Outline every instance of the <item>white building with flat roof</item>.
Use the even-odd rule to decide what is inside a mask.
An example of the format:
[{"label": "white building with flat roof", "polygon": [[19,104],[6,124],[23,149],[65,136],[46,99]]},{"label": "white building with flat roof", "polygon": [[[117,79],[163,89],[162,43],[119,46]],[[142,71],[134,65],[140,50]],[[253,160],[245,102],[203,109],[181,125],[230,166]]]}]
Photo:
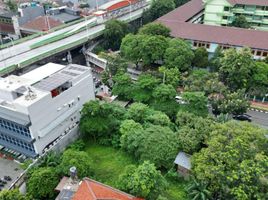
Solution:
[{"label": "white building with flat roof", "polygon": [[72,64],[67,66],[51,63],[48,64],[20,76],[11,75],[5,78],[0,79],[0,145],[1,145],[30,157],[35,157],[42,154],[43,150],[60,137],[69,133],[79,123],[80,115],[80,111],[84,103],[95,98],[93,80],[90,68],[83,66]]}]

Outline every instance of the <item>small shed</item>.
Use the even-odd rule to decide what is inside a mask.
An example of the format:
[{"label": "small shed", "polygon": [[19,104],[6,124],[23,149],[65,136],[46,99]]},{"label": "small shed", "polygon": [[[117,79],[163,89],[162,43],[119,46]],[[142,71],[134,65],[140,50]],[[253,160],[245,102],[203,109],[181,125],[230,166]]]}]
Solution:
[{"label": "small shed", "polygon": [[191,168],[191,163],[190,161],[191,155],[190,155],[186,153],[181,151],[182,152],[179,152],[174,162],[177,166],[177,172],[182,176],[187,179],[188,179],[190,174]]}]

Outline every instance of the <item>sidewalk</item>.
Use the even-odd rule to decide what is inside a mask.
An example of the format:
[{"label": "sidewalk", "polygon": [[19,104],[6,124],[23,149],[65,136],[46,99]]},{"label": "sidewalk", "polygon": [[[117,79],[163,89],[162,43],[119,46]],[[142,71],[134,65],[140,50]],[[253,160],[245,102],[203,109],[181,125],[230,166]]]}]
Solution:
[{"label": "sidewalk", "polygon": [[264,103],[251,101],[250,104],[251,102],[251,109],[256,111],[268,113],[268,103]]}]

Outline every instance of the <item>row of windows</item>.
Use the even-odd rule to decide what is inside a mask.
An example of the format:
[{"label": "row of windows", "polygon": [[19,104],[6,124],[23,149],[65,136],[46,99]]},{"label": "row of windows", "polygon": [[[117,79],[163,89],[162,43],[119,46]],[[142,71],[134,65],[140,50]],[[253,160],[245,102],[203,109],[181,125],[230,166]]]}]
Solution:
[{"label": "row of windows", "polygon": [[33,145],[22,141],[18,139],[10,137],[10,136],[5,135],[1,133],[0,134],[0,140],[2,140],[14,145],[15,145],[21,148],[25,149],[29,151],[35,152],[34,149]]},{"label": "row of windows", "polygon": [[10,24],[13,22],[9,19],[1,18],[0,18],[0,22]]},{"label": "row of windows", "polygon": [[203,47],[209,49],[210,48],[210,44],[205,42],[194,42],[193,45],[195,47]]},{"label": "row of windows", "polygon": [[31,137],[30,133],[28,128],[24,127],[9,121],[8,120],[0,119],[0,127],[7,129],[20,134],[21,135],[28,137]]},{"label": "row of windows", "polygon": [[268,52],[266,51],[256,50],[252,50],[252,54],[256,56],[265,57],[267,57],[268,56]]}]

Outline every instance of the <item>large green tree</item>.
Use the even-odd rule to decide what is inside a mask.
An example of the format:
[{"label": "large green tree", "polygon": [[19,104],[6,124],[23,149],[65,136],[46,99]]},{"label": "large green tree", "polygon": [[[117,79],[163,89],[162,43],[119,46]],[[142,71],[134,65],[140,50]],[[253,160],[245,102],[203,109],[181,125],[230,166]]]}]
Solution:
[{"label": "large green tree", "polygon": [[181,75],[178,68],[174,67],[175,68],[168,68],[164,66],[160,67],[159,68],[159,72],[161,73],[162,77],[163,83],[173,85],[171,86],[177,87],[179,83]]},{"label": "large green tree", "polygon": [[127,166],[125,171],[120,175],[119,180],[119,188],[136,196],[142,197],[147,199],[149,200],[153,200],[155,199],[162,193],[167,189],[167,183],[165,179],[161,174],[161,172],[157,170],[155,166],[147,161],[145,161],[145,162],[137,167],[135,165],[131,165]]},{"label": "large green tree", "polygon": [[158,79],[150,74],[141,74],[138,78],[138,79],[134,86],[132,93],[134,101],[139,102],[148,103],[152,100],[153,96],[153,92],[154,88],[158,85],[159,81]]},{"label": "large green tree", "polygon": [[178,143],[175,139],[176,135],[170,128],[157,125],[149,125],[144,131],[137,152],[141,161],[145,161],[148,160],[153,163],[154,163],[157,168],[161,168],[170,169],[173,165],[174,158],[175,158],[178,152]]},{"label": "large green tree", "polygon": [[156,62],[161,61],[163,60],[165,52],[168,46],[168,43],[166,38],[160,35],[156,36],[145,36],[145,34],[142,42],[141,45],[141,50],[142,60],[143,64],[147,66]]},{"label": "large green tree", "polygon": [[237,115],[246,113],[249,106],[250,105],[247,99],[245,99],[245,95],[243,90],[239,90],[236,92],[229,92],[225,93],[223,97],[219,98],[218,97],[212,98],[211,99],[211,104],[213,109],[220,112],[220,113],[227,114],[232,114]]},{"label": "large green tree", "polygon": [[126,73],[118,73],[113,77],[114,85],[112,91],[112,92],[114,95],[118,95],[118,98],[121,100],[131,100],[132,96],[131,91],[133,87],[132,81],[130,75]]},{"label": "large green tree", "polygon": [[263,96],[268,93],[268,64],[267,64],[263,62],[256,62],[256,66],[254,69],[253,75],[251,78],[251,80],[249,92],[254,95],[258,95]]},{"label": "large green tree", "polygon": [[202,47],[201,48],[197,48],[194,52],[193,66],[201,68],[205,68],[208,67],[209,62],[208,59],[208,53],[206,49]]},{"label": "large green tree", "polygon": [[236,16],[231,24],[231,26],[237,27],[240,28],[250,28],[250,24],[249,23],[244,15],[238,15],[240,16]]},{"label": "large green tree", "polygon": [[70,168],[74,166],[75,167],[77,168],[77,174],[79,178],[87,177],[92,175],[92,171],[91,164],[92,166],[92,161],[88,154],[87,153],[83,151],[79,151],[71,149],[65,150],[62,156],[62,160],[61,163],[58,167],[58,168],[63,175],[67,176],[71,173],[69,173]]},{"label": "large green tree", "polygon": [[183,106],[184,110],[187,111],[188,111],[201,116],[205,116],[208,114],[208,110],[207,106],[208,100],[204,93],[205,92],[184,92],[182,95],[182,97],[185,102],[185,103]]},{"label": "large green tree", "polygon": [[142,139],[143,132],[143,128],[141,124],[136,122],[133,120],[124,120],[121,125],[120,128],[120,132],[121,136],[120,139],[120,144],[123,150],[135,156],[135,157],[139,157],[138,156],[136,153],[137,150],[141,139]]},{"label": "large green tree", "polygon": [[149,24],[148,24],[144,26],[139,30],[139,34],[152,35],[161,35],[165,37],[169,37],[170,35],[170,29],[163,25],[159,23],[151,23]]},{"label": "large green tree", "polygon": [[59,177],[54,168],[46,167],[44,168],[39,168],[33,171],[33,172],[27,182],[27,192],[35,199],[46,200],[50,199],[54,199],[56,194],[55,192],[55,188],[57,185],[59,181]]},{"label": "large green tree", "polygon": [[193,155],[192,160],[192,167],[194,175],[200,183],[208,184],[208,188],[212,193],[213,199],[226,199],[249,200],[265,199],[267,197],[268,163],[267,139],[265,135],[267,131],[254,126],[248,123],[244,123],[231,121],[223,124],[218,124],[211,133],[209,138],[206,143],[208,147]]},{"label": "large green tree", "polygon": [[173,39],[169,41],[168,46],[168,47],[165,52],[164,58],[165,66],[169,68],[178,68],[181,72],[187,71],[190,69],[192,60],[194,57],[193,51],[191,49],[190,44],[182,40],[178,39]]},{"label": "large green tree", "polygon": [[252,58],[251,50],[247,48],[244,48],[240,50],[231,49],[227,50],[224,52],[224,56],[221,60],[221,66],[219,71],[220,77],[221,80],[233,91],[244,88],[247,89],[249,88],[249,83],[255,67],[255,62]]},{"label": "large green tree", "polygon": [[136,122],[140,123],[144,123],[146,118],[150,115],[151,115],[153,111],[152,110],[149,106],[142,103],[133,103],[128,109],[126,113],[126,118],[129,119],[134,120]]},{"label": "large green tree", "polygon": [[99,101],[89,101],[89,102],[85,104],[82,110],[82,114],[80,122],[80,130],[82,134],[86,137],[93,137],[95,140],[100,139],[106,138],[110,139],[113,135],[117,133],[121,122],[124,118],[125,110],[124,108],[114,104],[110,103],[102,103]]},{"label": "large green tree", "polygon": [[128,32],[128,27],[127,23],[118,20],[112,19],[114,20],[109,20],[105,25],[105,29],[103,35],[105,42],[106,49],[107,48],[109,48],[113,50],[118,50],[120,46],[121,42],[121,41],[123,38]]},{"label": "large green tree", "polygon": [[149,12],[149,17],[151,21],[153,21],[169,12],[175,9],[175,4],[173,0],[153,0],[150,8],[148,12]]}]

